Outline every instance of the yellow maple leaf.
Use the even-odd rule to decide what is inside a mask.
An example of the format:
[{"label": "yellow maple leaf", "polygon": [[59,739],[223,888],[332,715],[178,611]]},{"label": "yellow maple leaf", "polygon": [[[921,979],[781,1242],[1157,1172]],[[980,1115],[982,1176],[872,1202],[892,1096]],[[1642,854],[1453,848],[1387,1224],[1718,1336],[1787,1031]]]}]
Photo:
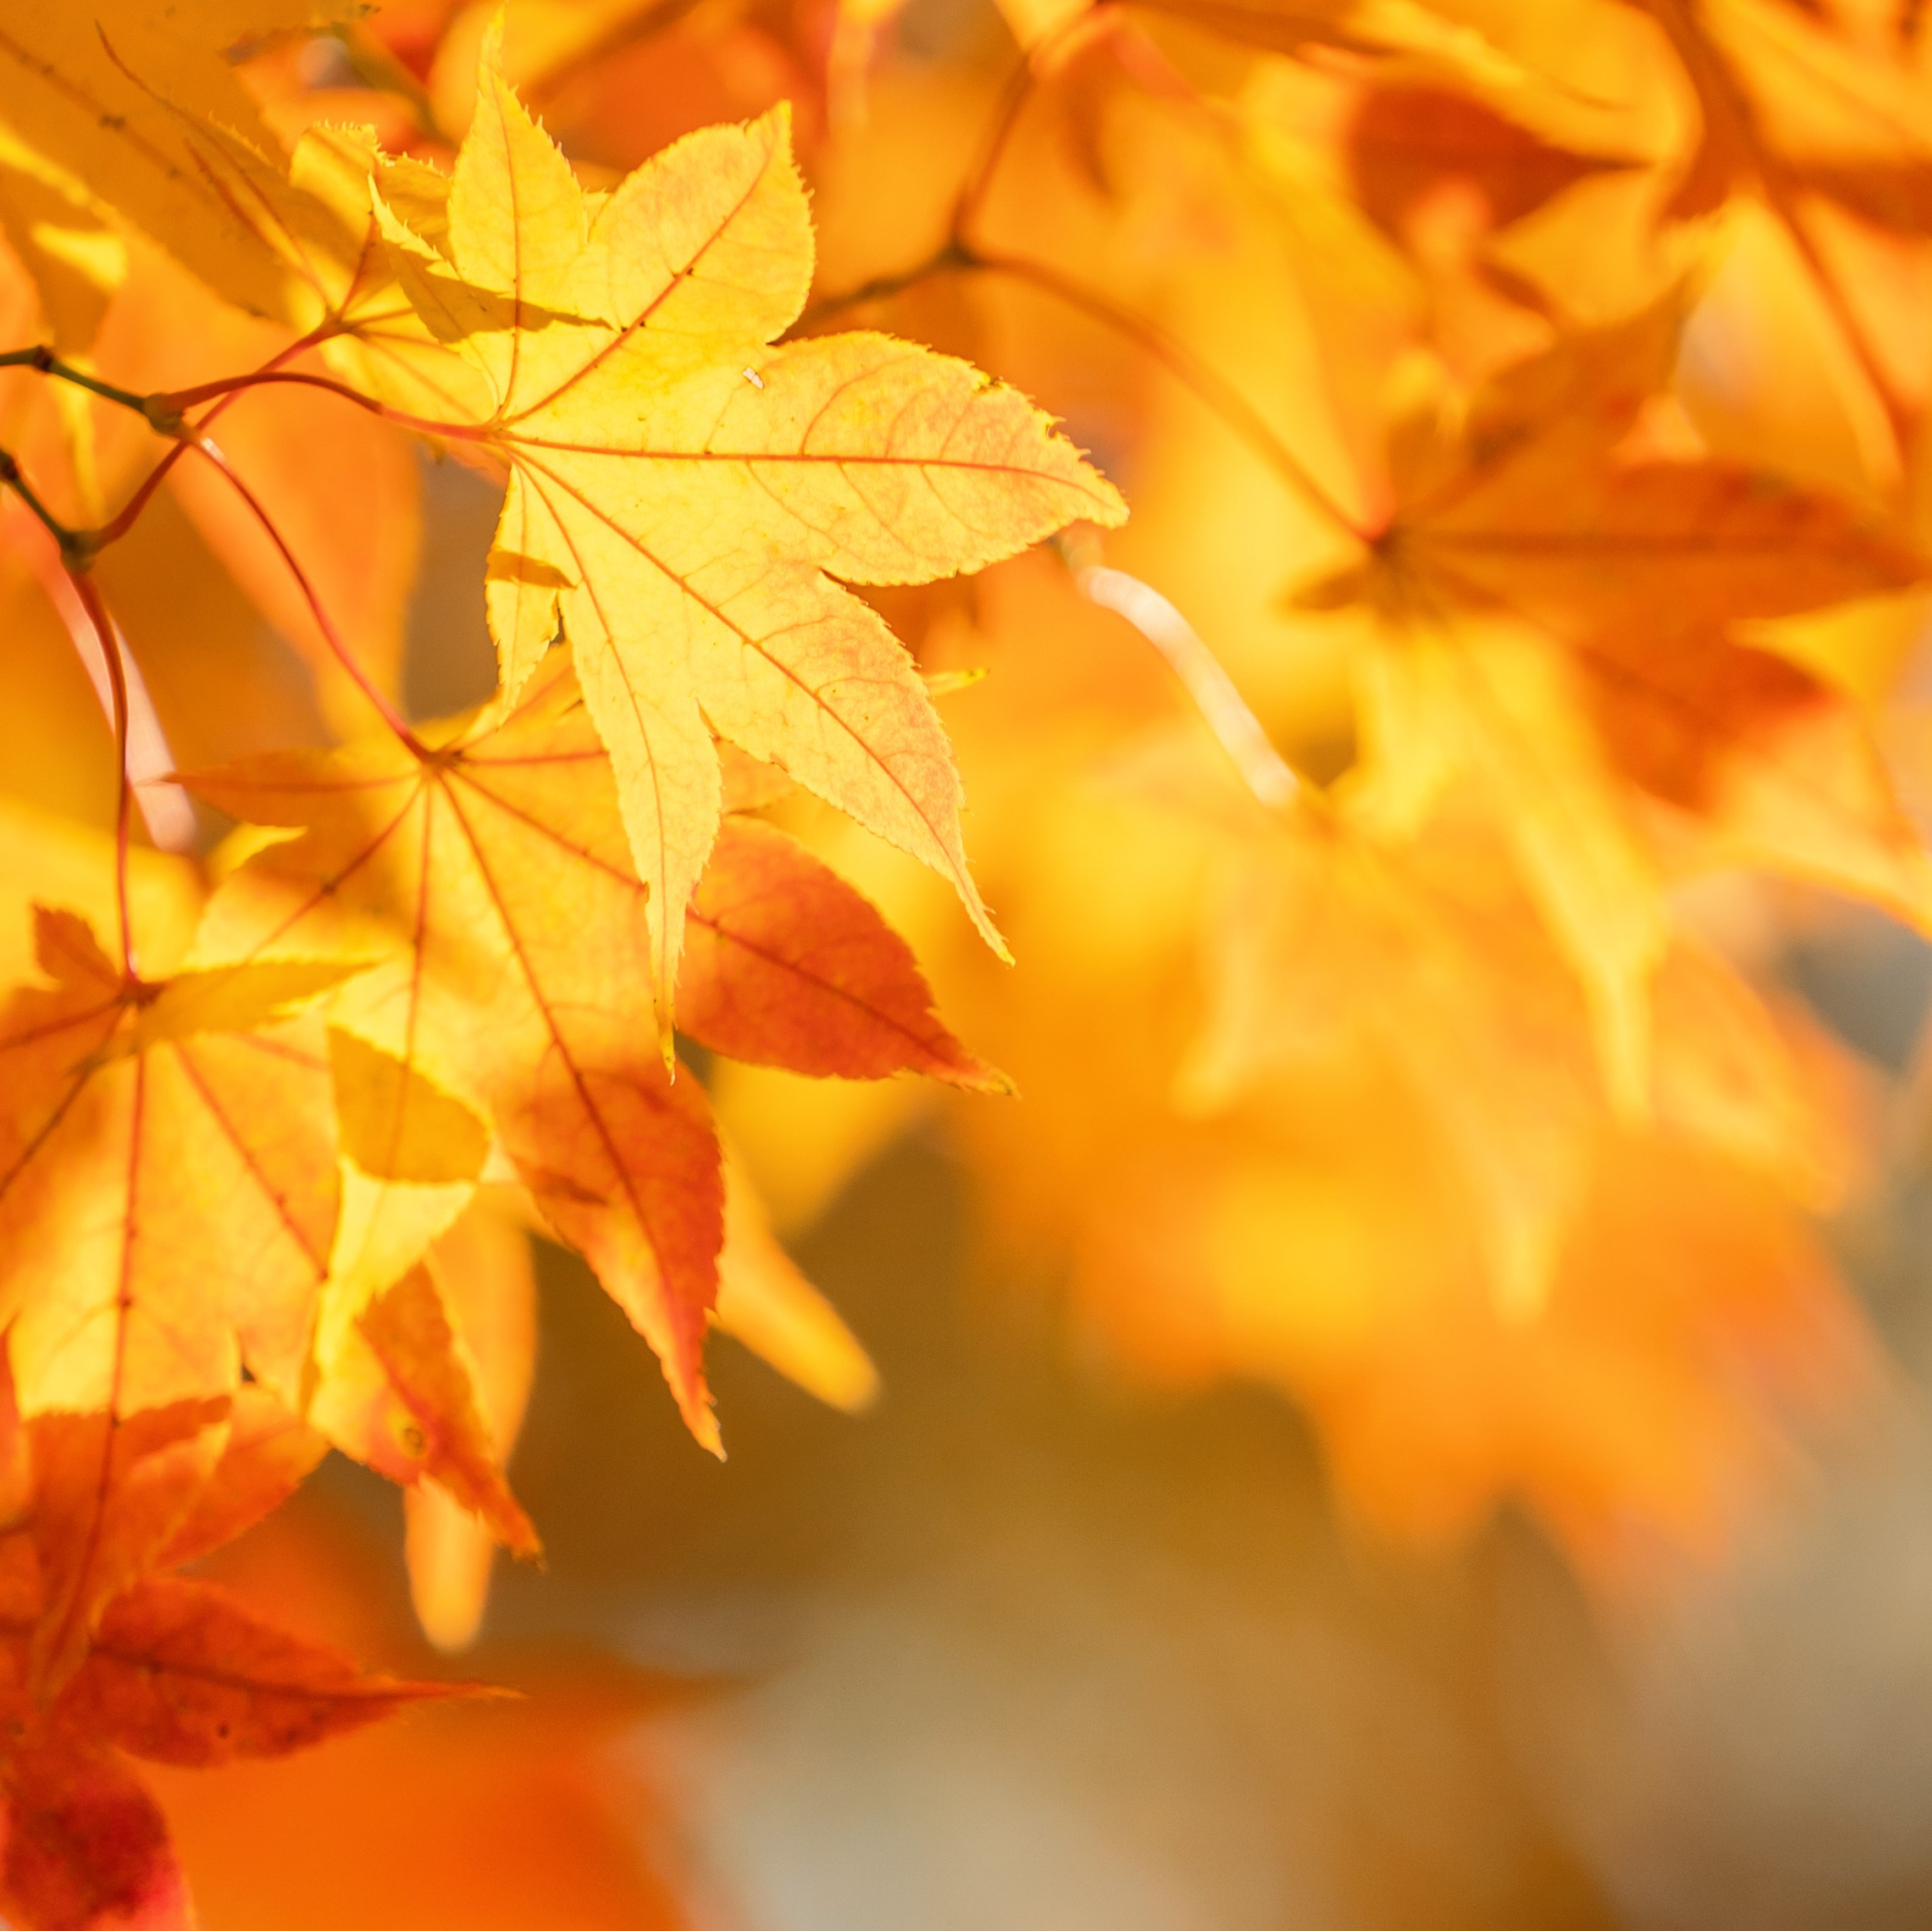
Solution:
[{"label": "yellow maple leaf", "polygon": [[675,144],[606,194],[590,195],[503,80],[493,43],[482,63],[479,108],[440,206],[418,178],[410,202],[385,193],[378,208],[397,275],[423,320],[488,379],[488,412],[419,425],[498,456],[510,469],[509,490],[488,568],[488,606],[507,694],[516,694],[561,628],[574,646],[585,700],[612,755],[632,851],[650,894],[653,975],[666,1037],[685,907],[717,832],[722,805],[715,734],[772,764],[949,877],[990,943],[1000,944],[969,876],[959,829],[959,780],[928,694],[883,620],[839,583],[922,582],[1007,556],[1078,517],[1116,524],[1126,514],[1119,496],[1023,398],[960,362],[881,335],[855,334],[771,346],[800,312],[812,277],[812,231],[783,108],[748,127],[710,129]]},{"label": "yellow maple leaf", "polygon": [[247,37],[303,30],[352,11],[328,0],[199,0],[193,8],[158,8],[140,0],[99,0],[87,6],[13,9],[0,31],[0,117],[22,141],[81,181],[117,214],[173,252],[216,291],[257,312],[282,312],[287,287],[280,263],[260,246],[259,232],[246,206],[204,163],[216,140],[263,155],[276,146],[224,54]]}]

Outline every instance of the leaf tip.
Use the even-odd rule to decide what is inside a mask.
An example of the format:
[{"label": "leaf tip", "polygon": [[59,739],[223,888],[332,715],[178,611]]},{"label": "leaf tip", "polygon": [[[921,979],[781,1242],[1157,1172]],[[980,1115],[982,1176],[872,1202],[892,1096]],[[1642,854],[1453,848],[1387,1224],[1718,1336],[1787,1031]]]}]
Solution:
[{"label": "leaf tip", "polygon": [[1083,451],[1082,456],[1092,479],[1091,487],[1100,500],[1099,513],[1089,513],[1087,519],[1107,528],[1119,528],[1129,520],[1131,511],[1124,495],[1110,479],[1091,462]]},{"label": "leaf tip", "polygon": [[999,961],[1009,966],[1016,963],[1013,954],[972,881],[962,876],[960,883],[960,894],[976,930]]},{"label": "leaf tip", "polygon": [[701,1340],[693,1343],[690,1365],[674,1365],[669,1358],[664,1361],[665,1374],[687,1429],[698,1446],[721,1463],[728,1459],[711,1392],[701,1366]]},{"label": "leaf tip", "polygon": [[1012,1077],[997,1067],[975,1059],[952,1082],[962,1089],[990,1097],[1017,1099],[1021,1090]]}]

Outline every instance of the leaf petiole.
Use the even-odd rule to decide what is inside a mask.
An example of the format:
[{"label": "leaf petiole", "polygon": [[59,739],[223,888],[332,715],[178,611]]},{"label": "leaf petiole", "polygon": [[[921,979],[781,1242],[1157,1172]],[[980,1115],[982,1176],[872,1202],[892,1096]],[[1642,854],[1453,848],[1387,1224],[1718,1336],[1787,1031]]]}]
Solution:
[{"label": "leaf petiole", "polygon": [[137,975],[130,905],[129,876],[133,790],[128,771],[130,711],[125,664],[122,659],[120,640],[86,566],[68,563],[66,573],[93,629],[107,674],[111,699],[118,783],[115,818],[114,879],[121,965],[124,979],[131,985]]},{"label": "leaf petiole", "polygon": [[1304,786],[1293,767],[1281,755],[1226,670],[1176,606],[1153,586],[1132,575],[1098,562],[1098,544],[1089,536],[1085,545],[1063,537],[1055,543],[1082,596],[1122,617],[1164,657],[1255,800],[1269,810],[1282,811],[1301,798]]},{"label": "leaf petiole", "polygon": [[489,426],[422,418],[396,409],[338,379],[303,371],[283,369],[271,364],[256,371],[214,380],[182,390],[158,395],[147,400],[157,408],[172,411],[177,418],[185,411],[210,401],[231,398],[255,387],[288,385],[313,388],[339,397],[385,421],[416,433],[457,440],[484,440],[490,435]]},{"label": "leaf petiole", "polygon": [[401,744],[418,758],[427,760],[431,755],[358,661],[330,617],[311,579],[264,506],[230,465],[217,445],[198,432],[186,445],[204,458],[227,482],[272,544],[292,578],[327,645],[354,685]]},{"label": "leaf petiole", "polygon": [[902,272],[875,277],[845,292],[822,298],[807,309],[799,325],[808,331],[854,307],[892,299],[942,274],[991,274],[1023,282],[1132,343],[1218,417],[1269,465],[1291,490],[1341,534],[1366,545],[1373,535],[1318,478],[1239,391],[1171,334],[1098,290],[1044,263],[982,247],[972,233],[1021,119],[1035,95],[1041,64],[1078,30],[1084,31],[1091,16],[1078,13],[1031,49],[1005,88],[979,153],[956,198],[947,237],[930,255]]}]

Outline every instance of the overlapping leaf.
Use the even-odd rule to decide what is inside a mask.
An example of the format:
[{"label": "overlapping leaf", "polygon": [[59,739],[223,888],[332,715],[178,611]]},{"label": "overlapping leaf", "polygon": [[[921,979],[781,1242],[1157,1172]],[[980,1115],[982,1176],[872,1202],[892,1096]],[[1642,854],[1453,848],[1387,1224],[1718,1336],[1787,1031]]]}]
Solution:
[{"label": "overlapping leaf", "polygon": [[906,944],[860,894],[785,834],[752,817],[726,818],[709,865],[692,900],[679,992],[679,1025],[698,1043],[736,1059],[820,1074],[870,1078],[911,1069],[967,1088],[1005,1091],[1005,1082],[965,1049],[933,1012],[933,998]]},{"label": "overlapping leaf", "polygon": [[717,832],[722,803],[713,732],[791,775],[950,877],[990,941],[998,943],[968,875],[958,827],[959,789],[943,732],[913,668],[879,617],[834,582],[918,582],[984,564],[1082,517],[1111,524],[1125,515],[1119,497],[1023,399],[960,363],[882,336],[852,335],[770,346],[800,313],[811,278],[812,233],[783,115],[688,137],[604,196],[590,196],[507,86],[486,47],[479,108],[443,198],[385,199],[383,222],[397,275],[423,321],[488,379],[492,407],[443,430],[505,461],[511,480],[489,571],[490,612],[507,692],[519,690],[560,627],[573,645],[586,700],[611,753],[634,861],[649,892],[653,978],[667,1022],[686,905]]},{"label": "overlapping leaf", "polygon": [[[1711,1547],[1727,1499],[1775,1459],[1778,1403],[1856,1382],[1862,1334],[1799,1215],[1836,1199],[1857,1136],[1830,1100],[1849,1082],[1803,1025],[1686,937],[1667,888],[1681,872],[1735,861],[1802,874],[1924,924],[1932,876],[1867,733],[1925,572],[1901,484],[1918,429],[1927,191],[1923,71],[1850,11],[1773,0],[1166,0],[1082,121],[1076,195],[1027,110],[935,275],[970,263],[1051,300],[958,305],[1043,392],[1098,405],[1108,445],[1136,465],[1157,521],[1143,556],[1306,772],[1356,767],[1334,799],[1290,816],[1226,800],[1121,830],[1077,783],[1039,776],[1140,716],[1131,638],[1087,661],[1057,605],[1010,654],[1059,667],[1028,688],[1066,743],[1027,736],[1021,708],[981,744],[995,874],[1038,977],[985,1004],[1035,1098],[972,1129],[1002,1191],[1067,1236],[1086,1326],[1155,1374],[1258,1373],[1309,1407],[1344,1494],[1379,1522],[1438,1536],[1520,1496],[1586,1563],[1608,1566],[1620,1535]],[[182,313],[120,278],[131,229],[224,294],[322,339],[217,426],[331,612],[392,692],[412,488],[395,424],[363,420],[387,485],[358,506],[393,540],[326,513],[324,467],[284,444],[348,403],[310,385],[325,365],[374,408],[509,477],[484,593],[506,689],[481,718],[340,753],[276,757],[214,775],[203,793],[296,837],[258,852],[218,900],[191,971],[143,983],[59,918],[42,921],[55,983],[15,993],[0,1018],[0,1314],[20,1369],[34,1533],[0,1539],[9,1706],[23,1724],[0,1778],[11,1826],[1,1911],[24,1922],[176,1922],[185,1912],[151,1807],[108,1755],[293,1747],[398,1694],[152,1570],[215,1546],[288,1491],[326,1439],[407,1484],[412,1578],[427,1625],[452,1645],[480,1616],[492,1535],[529,1550],[502,1464],[529,1382],[524,1235],[478,1197],[512,1171],[650,1336],[694,1429],[711,1438],[700,1351],[706,1311],[827,1398],[857,1406],[870,1364],[764,1228],[742,1174],[727,1187],[695,1082],[668,1070],[672,993],[687,1034],[765,1065],[1000,1083],[938,1020],[922,975],[872,906],[773,827],[736,816],[719,767],[787,772],[953,881],[990,933],[966,867],[951,756],[926,690],[855,585],[925,582],[1005,555],[1119,502],[1040,416],[965,366],[873,335],[772,345],[799,319],[814,244],[783,117],[710,130],[590,191],[483,58],[479,111],[458,111],[485,9],[411,34],[411,126],[467,134],[453,175],[278,101],[276,125],[307,127],[286,163],[234,82],[296,86],[293,53],[237,43],[328,8],[131,6],[0,26],[0,219],[64,350],[180,343]],[[1394,519],[1320,600],[1357,613],[1330,636],[1264,601],[1392,499],[1367,465],[1339,509],[1255,507],[1259,484],[1144,355],[1304,487],[1381,441],[1385,403],[1428,393],[1389,439]],[[151,453],[138,415],[117,445],[77,393],[7,434],[62,516],[97,521]],[[320,650],[324,626],[213,469],[175,473],[209,555],[284,631]],[[1848,419],[1824,459],[1781,446],[1748,332],[1810,333]],[[1697,315],[1695,383],[1675,370],[1680,302],[1630,316],[1703,243],[1752,218],[1791,256],[1774,289],[1733,253],[1729,307]],[[850,201],[940,163],[836,130],[816,191],[844,208],[833,290],[893,268],[861,258]],[[185,553],[162,600],[126,550],[100,567],[139,633],[165,612],[185,632],[195,539],[163,497],[147,538]],[[688,117],[653,44],[608,100],[627,163]],[[223,315],[203,366],[123,371],[136,387],[246,375],[293,339]],[[1019,4],[1044,91],[1067,77],[1037,50],[1078,6]],[[560,11],[580,80],[605,10]],[[1287,371],[1240,366],[1256,342],[1294,335]],[[54,553],[18,505],[0,542]],[[1805,646],[1757,626],[1835,613]],[[1763,468],[1699,460],[1691,426]],[[1191,131],[1138,147],[1150,104]],[[1187,143],[1211,123],[1220,163],[1197,178]],[[1198,872],[1219,885],[1218,917],[1198,930]]]},{"label": "overlapping leaf", "polygon": [[727,1158],[726,1242],[721,1253],[717,1325],[799,1386],[832,1406],[851,1414],[867,1408],[879,1392],[879,1375],[864,1348],[829,1303],[805,1278],[770,1231],[761,1203],[740,1162]]},{"label": "overlapping leaf", "polygon": [[[723,1229],[719,1156],[700,1089],[662,1068],[651,1021],[645,889],[630,862],[610,763],[578,691],[570,651],[558,650],[532,674],[519,700],[473,719],[432,751],[387,738],[339,753],[274,756],[191,780],[200,794],[252,822],[303,827],[303,836],[262,851],[226,883],[208,909],[199,955],[252,962],[339,952],[387,954],[344,988],[330,1011],[349,1186],[321,1332],[326,1385],[335,1335],[355,1330],[393,1371],[357,1384],[398,1396],[428,1326],[447,1325],[429,1284],[394,1285],[468,1199],[495,1135],[553,1229],[584,1253],[659,1356],[693,1431],[715,1445],[700,1363]],[[689,959],[695,1035],[708,1044],[811,1070],[875,1076],[905,1067],[976,1084],[992,1078],[938,1022],[909,952],[859,895],[773,829],[734,822],[694,914],[703,938]]]},{"label": "overlapping leaf", "polygon": [[330,1308],[318,1350],[324,1357],[312,1418],[333,1442],[408,1489],[418,1490],[425,1478],[492,1536],[523,1557],[534,1557],[540,1547],[535,1530],[504,1480],[501,1464],[509,1439],[484,1409],[479,1370],[462,1337],[435,1249],[390,1286]]},{"label": "overlapping leaf", "polygon": [[1676,213],[1708,213],[1738,186],[1763,188],[1788,207],[1794,194],[1819,193],[1841,202],[1868,220],[1906,232],[1922,233],[1932,208],[1932,146],[1925,140],[1924,83],[1902,62],[1860,46],[1834,21],[1758,0],[1628,0],[1654,18],[1669,38],[1696,91],[1702,120],[1699,143],[1673,200]]},{"label": "overlapping leaf", "polygon": [[[240,1390],[227,1448],[203,1463],[184,1496],[165,1484],[119,1493],[124,1516],[139,1508],[150,1530],[138,1565],[122,1572],[54,1675],[46,1663],[69,1646],[69,1551],[76,1522],[75,1435],[64,1415],[21,1418],[8,1371],[0,1363],[0,1901],[12,1920],[37,1928],[119,1923],[180,1931],[194,1919],[159,1811],[122,1758],[203,1765],[285,1754],[428,1699],[468,1693],[464,1687],[363,1674],[334,1650],[276,1630],[213,1585],[159,1573],[250,1527],[285,1497],[319,1452],[318,1441],[259,1386]],[[121,1434],[141,1432],[153,1415],[129,1416]],[[125,1532],[96,1529],[128,1547]]]},{"label": "overlapping leaf", "polygon": [[[694,1432],[715,1443],[700,1358],[722,1221],[715,1143],[697,1086],[665,1071],[650,1021],[645,894],[628,861],[607,761],[582,705],[567,654],[556,656],[499,723],[486,717],[432,755],[385,738],[340,753],[277,755],[193,780],[200,794],[250,822],[305,827],[304,837],[266,850],[230,881],[211,905],[201,943],[204,955],[257,958],[365,944],[389,951],[331,1016],[400,1070],[373,1164],[379,1180],[461,1190],[476,1178],[486,1142],[475,1143],[476,1168],[423,1175],[411,1149],[420,1145],[446,1159],[447,1141],[413,1131],[422,1110],[467,1104],[490,1123],[551,1226],[590,1257],[606,1287],[656,1350]],[[391,1284],[378,1269],[358,1286],[364,1303]]]},{"label": "overlapping leaf", "polygon": [[[1606,1119],[1583,1004],[1561,962],[1514,895],[1500,888],[1486,843],[1435,837],[1419,850],[1395,858],[1320,822],[1275,820],[1232,794],[1216,808],[1217,821],[1232,831],[1210,958],[1208,1024],[1182,1075],[1191,1103],[1221,1109],[1269,1080],[1365,1050],[1394,1065],[1462,1170],[1499,1305],[1522,1314],[1544,1305],[1558,1258],[1589,1192]],[[1841,1197],[1846,1176],[1832,1140],[1836,1121],[1818,1110],[1803,1064],[1749,988],[1707,951],[1678,941],[1661,960],[1654,986],[1654,1044],[1639,1109],[1654,1132],[1767,1174],[1798,1200],[1824,1207]]]},{"label": "overlapping leaf", "polygon": [[155,1762],[205,1766],[246,1757],[277,1757],[379,1719],[410,1703],[456,1692],[446,1687],[364,1674],[341,1656],[265,1625],[218,1586],[191,1579],[167,1576],[150,1578],[119,1598],[104,1617],[86,1661],[64,1696],[59,1718],[130,1754]]},{"label": "overlapping leaf", "polygon": [[156,1556],[218,1453],[243,1360],[263,1383],[297,1404],[335,1209],[335,1159],[318,1027],[281,1016],[346,978],[354,966],[306,960],[185,974],[152,985],[123,976],[73,914],[40,914],[40,963],[56,984],[17,990],[0,1013],[0,1296],[23,1407],[57,1440],[62,1551],[49,1579],[62,1613],[47,1625],[42,1666],[56,1679],[71,1667],[102,1605]]},{"label": "overlapping leaf", "polygon": [[257,311],[280,312],[285,290],[280,263],[261,246],[255,226],[203,160],[224,129],[226,141],[265,151],[274,145],[224,54],[248,36],[306,29],[346,12],[322,0],[215,0],[189,11],[156,8],[138,0],[107,0],[84,10],[53,8],[15,14],[0,31],[0,117],[27,142],[82,182],[120,218],[139,227],[223,295]]},{"label": "overlapping leaf", "polygon": [[[470,1395],[489,1447],[491,1466],[501,1467],[516,1439],[534,1371],[537,1323],[536,1290],[529,1239],[523,1227],[487,1193],[480,1195],[437,1245],[429,1274],[451,1333],[452,1349],[468,1371]],[[488,1511],[472,1512],[456,1487],[420,1481],[405,1495],[406,1549],[412,1598],[421,1625],[440,1649],[459,1650],[473,1640],[482,1623],[496,1538]]]}]

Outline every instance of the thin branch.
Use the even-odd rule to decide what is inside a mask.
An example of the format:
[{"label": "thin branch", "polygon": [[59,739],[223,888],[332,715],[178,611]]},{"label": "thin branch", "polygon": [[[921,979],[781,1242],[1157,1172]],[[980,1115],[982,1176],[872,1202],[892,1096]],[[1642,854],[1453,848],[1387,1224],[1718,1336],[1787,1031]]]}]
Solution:
[{"label": "thin branch", "polygon": [[98,546],[92,533],[72,529],[55,517],[26,479],[14,456],[7,450],[0,449],[0,484],[10,488],[53,538],[60,552],[64,567],[85,569]]},{"label": "thin branch", "polygon": [[26,367],[81,388],[141,416],[162,434],[177,434],[179,426],[164,408],[158,411],[155,404],[163,399],[139,394],[102,380],[59,357],[45,346],[0,353],[0,367]]},{"label": "thin branch", "polygon": [[810,306],[798,324],[808,331],[850,308],[897,297],[938,274],[995,274],[1026,283],[1113,330],[1155,361],[1254,450],[1288,486],[1337,531],[1365,545],[1375,538],[1321,483],[1240,391],[1166,330],[1079,280],[1044,263],[982,247],[972,234],[1019,123],[1037,91],[1038,64],[1062,42],[1091,29],[1093,17],[1082,13],[1063,23],[1028,52],[1007,80],[983,146],[955,199],[947,236],[930,255],[905,270],[876,278]]},{"label": "thin branch", "polygon": [[1042,75],[1077,41],[1100,33],[1117,9],[1102,0],[1092,9],[1078,8],[1022,48],[1021,60],[1003,86],[999,100],[982,140],[980,149],[956,199],[949,232],[962,240],[972,228],[1020,122],[1036,92]]},{"label": "thin branch", "polygon": [[[283,366],[339,330],[340,321],[333,317],[279,352],[258,369],[224,385],[211,385],[218,406],[197,424],[187,423],[184,410],[202,397],[192,395],[188,401],[166,393],[139,394],[100,379],[63,361],[44,345],[0,353],[0,368],[24,367],[75,385],[141,415],[157,433],[173,439],[174,445],[141,483],[131,498],[108,523],[91,532],[64,530],[36,499],[8,459],[0,454],[0,481],[13,485],[61,545],[63,556],[82,561],[128,534],[159,485],[191,443],[191,432],[203,431],[249,386],[282,377]],[[321,378],[307,378],[368,407],[375,407],[354,391]]]},{"label": "thin branch", "polygon": [[1695,91],[1706,86],[1719,95],[1735,124],[1768,208],[1797,250],[1852,356],[1883,409],[1902,461],[1909,456],[1913,416],[1885,368],[1874,343],[1805,223],[1799,187],[1782,157],[1766,137],[1751,95],[1692,11],[1678,0],[1645,0],[1645,8],[1663,30]]},{"label": "thin branch", "polygon": [[422,131],[431,132],[437,127],[434,105],[428,91],[410,70],[380,41],[355,22],[337,25],[334,34],[352,72],[363,85],[374,90],[393,93],[406,102]]},{"label": "thin branch", "polygon": [[1881,361],[1878,349],[1843,286],[1824,258],[1804,219],[1802,209],[1781,164],[1767,155],[1759,173],[1766,200],[1796,248],[1884,412],[1902,463],[1910,460],[1914,418]]},{"label": "thin branch", "polygon": [[[246,391],[237,389],[216,399],[214,407],[192,424],[181,419],[183,431],[114,517],[94,534],[97,548],[115,542],[128,533],[171,469],[194,445],[194,437],[204,434]],[[314,347],[334,330],[327,321],[277,354],[255,373],[257,376],[275,373],[289,361]]]},{"label": "thin branch", "polygon": [[971,256],[969,266],[1024,281],[1108,326],[1138,346],[1213,411],[1336,528],[1365,545],[1373,541],[1374,534],[1358,522],[1314,475],[1239,391],[1166,330],[1055,268],[1022,257],[980,254]]},{"label": "thin branch", "polygon": [[103,546],[119,539],[128,533],[165,478],[192,444],[185,440],[177,440],[149,472],[134,494],[110,521],[94,534],[97,544]]},{"label": "thin branch", "polygon": [[940,274],[974,271],[980,264],[955,239],[950,236],[933,253],[904,270],[872,278],[846,290],[823,297],[809,306],[800,316],[795,328],[808,333],[850,309],[893,299]]},{"label": "thin branch", "polygon": [[[978,215],[1013,136],[1037,88],[1038,77],[1034,54],[1023,51],[1020,63],[1003,86],[999,100],[976,158],[955,201],[949,233],[955,238],[964,237]],[[1049,36],[1049,42],[1060,39],[1074,22],[1083,22],[1085,14],[1077,13]]]},{"label": "thin branch", "polygon": [[1338,531],[1366,545],[1376,534],[1362,525],[1315,476],[1241,392],[1166,330],[1068,275],[1025,257],[984,252],[956,236],[916,266],[894,275],[881,277],[816,305],[801,318],[800,327],[813,326],[848,308],[898,296],[938,274],[997,274],[1027,284],[1103,324],[1138,346],[1232,429],[1298,494]]}]

